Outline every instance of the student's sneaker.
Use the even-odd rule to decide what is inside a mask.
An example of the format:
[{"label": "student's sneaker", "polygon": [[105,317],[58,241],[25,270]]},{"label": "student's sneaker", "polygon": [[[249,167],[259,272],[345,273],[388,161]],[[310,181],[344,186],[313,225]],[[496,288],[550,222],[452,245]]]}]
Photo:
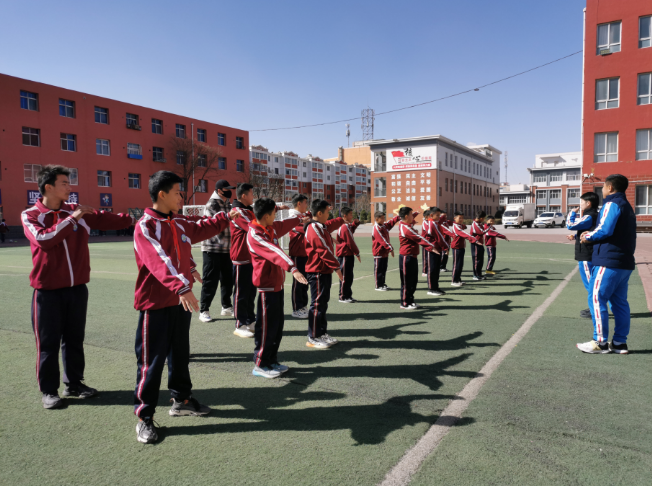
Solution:
[{"label": "student's sneaker", "polygon": [[308,337],[308,341],[306,344],[307,347],[318,348],[328,348],[332,346],[333,344],[326,341],[322,338],[321,337],[317,338]]},{"label": "student's sneaker", "polygon": [[292,312],[292,317],[299,318],[303,318],[303,309],[299,309]]},{"label": "student's sneaker", "polygon": [[599,344],[599,343],[593,340],[585,343],[577,343],[576,345],[579,350],[585,353],[594,354],[607,354],[611,352],[611,350],[608,343]]},{"label": "student's sneaker", "polygon": [[382,286],[384,287],[375,288],[376,291],[387,291],[390,289],[386,286]]},{"label": "student's sneaker", "polygon": [[427,277],[428,276],[427,273],[422,273],[421,276],[423,277]]},{"label": "student's sneaker", "polygon": [[331,344],[332,345],[339,343],[339,342],[337,339],[330,336],[327,333],[323,335],[322,334],[321,339],[324,341]]},{"label": "student's sneaker", "polygon": [[234,330],[233,334],[239,337],[244,338],[250,338],[254,337],[254,332],[251,331],[248,327],[249,326],[244,325]]},{"label": "student's sneaker", "polygon": [[274,363],[269,366],[272,368],[272,369],[277,371],[282,374],[287,372],[289,369],[289,367],[285,365],[278,363]]},{"label": "student's sneaker", "polygon": [[473,279],[474,281],[478,281],[482,280],[482,277],[480,277],[474,276]]},{"label": "student's sneaker", "polygon": [[221,314],[223,316],[233,316],[234,314],[233,307],[230,307],[226,308],[222,307]]},{"label": "student's sneaker", "polygon": [[444,295],[444,294],[445,293],[440,290],[432,290],[427,292],[427,295],[435,296],[439,296]]},{"label": "student's sneaker", "polygon": [[413,303],[406,306],[401,305],[400,308],[400,309],[405,310],[415,310],[419,308],[416,303]]},{"label": "student's sneaker", "polygon": [[64,403],[63,399],[61,399],[57,393],[53,394],[47,393],[43,393],[42,398],[42,404],[45,409],[55,409],[61,407]]},{"label": "student's sneaker", "polygon": [[448,272],[447,268],[441,268],[440,270],[440,274],[441,272],[445,273]]},{"label": "student's sneaker", "polygon": [[494,275],[497,273],[495,272],[490,270],[486,270],[485,273],[490,275]]},{"label": "student's sneaker", "polygon": [[83,399],[89,398],[94,396],[97,394],[97,390],[93,388],[89,387],[82,383],[78,385],[67,385],[62,393],[64,397],[77,397]]},{"label": "student's sneaker", "polygon": [[354,303],[355,301],[354,299],[350,298],[346,299],[339,299],[339,302],[342,303]]},{"label": "student's sneaker", "polygon": [[592,319],[592,315],[591,314],[590,309],[585,309],[580,312],[580,317],[585,318]]},{"label": "student's sneaker", "polygon": [[252,375],[255,376],[270,379],[278,378],[282,372],[272,367],[263,367],[255,366],[252,372]]},{"label": "student's sneaker", "polygon": [[206,312],[201,312],[199,316],[199,320],[203,322],[212,322],[213,319],[211,317],[209,313],[210,312],[204,311]]},{"label": "student's sneaker", "polygon": [[628,348],[626,343],[617,344],[617,345],[612,342],[611,344],[610,342],[610,348],[613,353],[620,354],[629,354]]},{"label": "student's sneaker", "polygon": [[136,426],[137,438],[138,442],[144,443],[146,444],[156,442],[158,439],[157,427],[155,425],[153,419],[145,419],[139,421]]},{"label": "student's sneaker", "polygon": [[452,281],[451,286],[456,287],[462,287],[463,285],[463,283],[461,282],[453,282]]},{"label": "student's sneaker", "polygon": [[203,416],[208,415],[211,411],[210,407],[200,404],[195,398],[191,397],[188,400],[178,401],[173,398],[171,400],[173,404],[169,412],[169,416]]}]

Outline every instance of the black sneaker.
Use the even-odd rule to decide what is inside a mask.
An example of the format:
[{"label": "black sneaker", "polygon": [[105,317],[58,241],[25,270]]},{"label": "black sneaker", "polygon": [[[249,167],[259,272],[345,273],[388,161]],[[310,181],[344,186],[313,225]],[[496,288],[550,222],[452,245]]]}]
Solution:
[{"label": "black sneaker", "polygon": [[200,404],[195,398],[191,397],[189,399],[182,401],[178,401],[173,398],[171,400],[173,404],[169,412],[169,416],[204,416],[212,412],[210,407]]},{"label": "black sneaker", "polygon": [[611,342],[609,346],[612,352],[618,354],[629,354],[628,348],[626,343],[623,343],[616,345]]},{"label": "black sneaker", "polygon": [[42,398],[42,404],[45,409],[54,409],[58,408],[62,406],[64,402],[57,393],[53,394],[47,393],[43,393]]},{"label": "black sneaker", "polygon": [[78,385],[67,385],[63,392],[63,397],[77,397],[83,399],[89,398],[97,395],[97,390],[93,388],[89,387],[82,383]]},{"label": "black sneaker", "polygon": [[156,442],[158,439],[157,427],[155,426],[154,422],[151,418],[138,421],[136,428],[137,434],[137,440],[142,443],[147,443],[145,444]]},{"label": "black sneaker", "polygon": [[590,309],[585,309],[580,312],[580,317],[583,318],[587,318],[592,319],[592,315],[591,314]]}]

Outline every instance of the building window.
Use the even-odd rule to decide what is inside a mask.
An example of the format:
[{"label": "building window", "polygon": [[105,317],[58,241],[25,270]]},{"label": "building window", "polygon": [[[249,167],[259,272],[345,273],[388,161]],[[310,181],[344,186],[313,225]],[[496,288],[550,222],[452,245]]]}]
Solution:
[{"label": "building window", "polygon": [[562,173],[559,173],[555,174],[551,174],[550,179],[551,182],[561,182],[563,179],[563,175]]},{"label": "building window", "polygon": [[644,74],[638,74],[638,98],[637,105],[646,105],[652,103],[652,73],[648,73]]},{"label": "building window", "polygon": [[64,117],[75,118],[74,106],[75,106],[73,101],[63,99],[59,99],[59,112],[60,116]]},{"label": "building window", "polygon": [[[226,170],[227,164],[226,158],[224,157],[218,157],[218,169],[222,170]],[[276,169],[276,173],[278,173],[278,169]]]},{"label": "building window", "polygon": [[236,160],[236,171],[240,172],[244,172],[244,160]]},{"label": "building window", "polygon": [[176,137],[185,139],[186,138],[185,131],[186,130],[185,125],[180,124],[176,124]]},{"label": "building window", "polygon": [[227,145],[226,144],[226,135],[223,133],[218,133],[218,145],[223,146]]},{"label": "building window", "polygon": [[204,129],[197,129],[197,141],[200,142],[206,142],[206,130]]},{"label": "building window", "polygon": [[38,173],[41,169],[41,165],[33,164],[24,164],[24,182],[32,182],[37,183],[37,177]]},{"label": "building window", "polygon": [[61,151],[69,151],[76,152],[76,136],[73,134],[69,134],[61,133]]},{"label": "building window", "polygon": [[164,162],[164,149],[160,147],[153,147],[153,161],[160,162]]},{"label": "building window", "polygon": [[20,100],[21,108],[32,111],[38,111],[38,94],[20,90]]},{"label": "building window", "polygon": [[180,186],[179,190],[182,192],[185,192],[186,190],[185,181],[182,180],[179,184]]},{"label": "building window", "polygon": [[185,152],[177,150],[176,155],[176,159],[177,165],[184,165],[185,163],[186,156]]},{"label": "building window", "polygon": [[636,188],[635,207],[635,211],[637,215],[639,214],[643,215],[648,214],[652,214],[652,186],[637,185]]},{"label": "building window", "polygon": [[449,181],[447,177],[445,180],[445,191],[448,192],[448,181]]},{"label": "building window", "polygon": [[162,134],[163,129],[163,125],[162,120],[152,118],[152,133],[157,134]]},{"label": "building window", "polygon": [[22,137],[23,145],[29,146],[33,146],[37,147],[40,146],[40,130],[35,128],[23,127],[22,130]]},{"label": "building window", "polygon": [[141,178],[140,174],[130,173],[128,174],[129,180],[129,188],[140,189],[141,187]]},{"label": "building window", "polygon": [[380,178],[375,178],[375,182],[374,195],[376,197],[386,197],[386,180],[385,176]]},{"label": "building window", "polygon": [[612,133],[601,133],[595,134],[594,162],[614,162],[618,160],[618,135],[617,131]]},{"label": "building window", "polygon": [[597,55],[616,52],[620,52],[621,48],[621,21],[598,25]]},{"label": "building window", "polygon": [[652,130],[648,129],[643,130],[637,130],[636,137],[636,160],[652,160]]},{"label": "building window", "polygon": [[236,137],[236,149],[244,149],[244,138],[242,137]]},{"label": "building window", "polygon": [[580,189],[578,188],[574,188],[576,189],[568,189],[567,195],[569,204],[572,202],[573,203],[579,203],[580,193]]},{"label": "building window", "polygon": [[109,140],[100,139],[96,139],[96,153],[99,155],[104,155],[109,156],[110,154],[110,144]]},{"label": "building window", "polygon": [[78,185],[78,170],[75,168],[69,168],[70,173],[69,180],[69,184],[72,185]]},{"label": "building window", "polygon": [[198,192],[202,193],[206,193],[207,191],[208,183],[207,185],[207,180],[200,179],[198,182],[197,191]]},{"label": "building window", "polygon": [[97,123],[104,124],[108,124],[108,109],[95,106],[95,122]]},{"label": "building window", "polygon": [[98,170],[97,172],[98,182],[98,186],[101,187],[111,187],[111,173],[110,171]]},{"label": "building window", "polygon": [[652,16],[647,16],[639,18],[639,48],[646,48],[652,46]]},{"label": "building window", "polygon": [[206,154],[199,154],[198,157],[197,162],[197,166],[200,167],[204,168],[207,167],[207,158]]},{"label": "building window", "polygon": [[604,79],[596,81],[596,110],[601,110],[611,108],[619,108],[619,78],[612,78],[610,79]]},{"label": "building window", "polygon": [[128,143],[127,146],[127,153],[129,158],[133,158],[142,159],[142,150],[140,144]]},{"label": "building window", "polygon": [[138,116],[134,114],[128,113],[126,113],[126,126],[129,128],[135,128],[139,126],[138,120]]}]

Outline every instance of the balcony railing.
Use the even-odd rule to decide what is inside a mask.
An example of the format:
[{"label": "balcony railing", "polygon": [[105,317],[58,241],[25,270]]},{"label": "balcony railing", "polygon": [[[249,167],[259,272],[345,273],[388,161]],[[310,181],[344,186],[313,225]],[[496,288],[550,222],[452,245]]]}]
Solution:
[{"label": "balcony railing", "polygon": [[377,197],[386,197],[386,190],[384,189],[376,189],[374,192],[374,196]]}]

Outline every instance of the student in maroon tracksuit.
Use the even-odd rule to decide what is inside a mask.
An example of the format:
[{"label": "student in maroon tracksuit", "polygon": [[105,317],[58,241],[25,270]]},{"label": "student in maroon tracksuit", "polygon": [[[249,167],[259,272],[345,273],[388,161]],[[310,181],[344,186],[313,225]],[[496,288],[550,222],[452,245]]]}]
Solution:
[{"label": "student in maroon tracksuit", "polygon": [[[448,272],[447,267],[449,256],[451,243],[453,234],[451,230],[453,222],[454,221],[448,220],[446,212],[442,212],[440,219],[438,223],[438,228],[444,235],[445,241],[448,246],[448,250],[444,253],[442,253],[441,272]],[[449,232],[445,232],[446,229]]]},{"label": "student in maroon tracksuit", "polygon": [[[307,280],[296,267],[292,259],[285,254],[278,244],[278,239],[286,234],[302,220],[296,217],[274,222],[277,207],[275,201],[269,198],[260,198],[254,205],[255,220],[250,222],[247,237],[247,244],[250,250],[253,267],[253,283],[257,288],[259,294],[256,314],[254,364],[253,375],[265,378],[276,378],[288,371],[288,367],[278,362],[278,350],[282,339],[284,323],[284,290],[285,272],[291,272],[295,280],[305,285]],[[303,218],[306,223],[308,218]]]},{"label": "student in maroon tracksuit", "polygon": [[473,280],[483,280],[487,279],[482,274],[484,262],[484,238],[486,230],[485,231],[484,221],[486,217],[486,212],[480,209],[476,214],[475,218],[471,226],[470,234],[477,239],[477,242],[471,244],[471,248],[473,269]]},{"label": "student in maroon tracksuit", "polygon": [[[429,216],[430,210],[425,210],[423,214],[423,220],[422,227],[421,236],[427,239],[427,235],[429,230],[430,219]],[[421,249],[422,255],[422,276],[426,277],[428,276],[428,272],[429,258],[427,254],[427,249],[423,248]]]},{"label": "student in maroon tracksuit", "polygon": [[440,218],[440,209],[436,207],[432,207],[427,211],[428,215],[428,223],[426,226],[426,233],[424,237],[430,242],[435,245],[436,252],[427,252],[429,260],[427,270],[428,268],[427,278],[429,290],[427,295],[440,296],[446,294],[439,285],[441,262],[442,255],[448,248],[444,235],[437,226]]},{"label": "student in maroon tracksuit", "polygon": [[343,207],[341,210],[341,214],[345,222],[337,231],[336,246],[336,254],[342,270],[343,278],[339,286],[339,303],[353,303],[357,302],[352,296],[352,284],[354,277],[354,258],[361,262],[359,250],[353,236],[360,223],[359,220],[353,220],[353,212],[351,208]]},{"label": "student in maroon tracksuit", "polygon": [[464,213],[457,210],[454,214],[454,221],[451,229],[454,236],[452,238],[451,247],[453,251],[453,262],[452,281],[451,286],[460,287],[465,284],[461,280],[461,275],[463,270],[466,242],[467,240],[474,244],[478,240],[466,231],[467,226],[463,224],[464,218]]},{"label": "student in maroon tracksuit", "polygon": [[400,308],[404,310],[414,310],[420,308],[414,301],[414,295],[418,281],[418,265],[419,245],[424,247],[429,251],[436,251],[434,245],[420,235],[413,228],[415,215],[410,207],[402,207],[399,211],[399,216],[401,220],[399,224],[399,239],[400,243],[399,266],[401,285],[401,304]]},{"label": "student in maroon tracksuit", "polygon": [[[302,223],[290,231],[289,254],[300,273],[305,276],[305,269],[307,258],[305,243],[305,231]],[[302,283],[296,279],[292,280],[292,305],[293,309],[292,316],[298,318],[308,318],[308,285]],[[302,218],[311,217],[311,213],[308,210],[308,201],[306,196],[301,194],[295,194],[291,201],[293,209],[290,210],[290,216]]]},{"label": "student in maroon tracksuit", "polygon": [[344,224],[344,220],[340,217],[328,221],[329,213],[332,208],[328,200],[314,199],[311,205],[312,219],[305,226],[306,250],[308,258],[306,265],[306,276],[311,288],[311,301],[309,313],[309,329],[307,346],[313,348],[327,348],[339,342],[328,335],[326,313],[328,308],[333,271],[337,274],[340,280],[343,280],[340,264],[335,256],[331,234]]},{"label": "student in maroon tracksuit", "polygon": [[495,218],[492,216],[488,216],[486,220],[485,229],[485,243],[488,257],[487,261],[486,274],[495,275],[493,268],[496,258],[496,238],[505,239],[503,240],[509,241],[507,237],[497,232],[494,226]]},{"label": "student in maroon tracksuit", "polygon": [[132,216],[99,211],[87,206],[66,203],[70,194],[69,169],[56,165],[47,165],[40,170],[37,177],[39,190],[42,196],[34,206],[23,212],[21,216],[25,234],[30,243],[33,265],[30,275],[30,285],[34,288],[31,312],[37,350],[36,374],[44,408],[49,409],[60,407],[64,403],[57,393],[60,386],[59,355],[60,347],[64,372],[63,381],[66,386],[63,395],[67,397],[89,398],[98,391],[83,384],[85,365],[83,344],[85,332],[88,296],[87,284],[90,279],[90,262],[88,244],[91,229],[114,230],[130,227],[133,223]]},{"label": "student in maroon tracksuit", "polygon": [[192,312],[199,311],[199,304],[192,291],[193,280],[191,269],[191,242],[203,241],[220,233],[229,225],[229,218],[238,218],[240,214],[236,211],[218,213],[212,218],[205,218],[195,222],[174,213],[182,197],[180,191],[181,177],[169,171],[159,171],[149,178],[149,192],[154,206],[145,210],[134,231],[134,248],[138,274],[136,283],[134,307],[140,312],[135,347],[138,367],[136,387],[134,393],[134,412],[140,419],[136,428],[138,442],[151,443],[159,438],[152,419],[154,414],[159,395],[161,376],[167,359],[168,375],[168,387],[171,391],[173,404],[169,412],[170,416],[193,415],[207,415],[211,409],[201,404],[191,395],[192,387],[189,371],[189,331]]},{"label": "student in maroon tracksuit", "polygon": [[386,213],[379,211],[374,214],[375,223],[372,232],[372,251],[374,258],[375,291],[386,291],[390,290],[386,283],[386,275],[388,264],[388,255],[391,254],[394,258],[394,249],[390,242],[389,231],[398,223],[400,219],[398,215],[386,222]]}]

